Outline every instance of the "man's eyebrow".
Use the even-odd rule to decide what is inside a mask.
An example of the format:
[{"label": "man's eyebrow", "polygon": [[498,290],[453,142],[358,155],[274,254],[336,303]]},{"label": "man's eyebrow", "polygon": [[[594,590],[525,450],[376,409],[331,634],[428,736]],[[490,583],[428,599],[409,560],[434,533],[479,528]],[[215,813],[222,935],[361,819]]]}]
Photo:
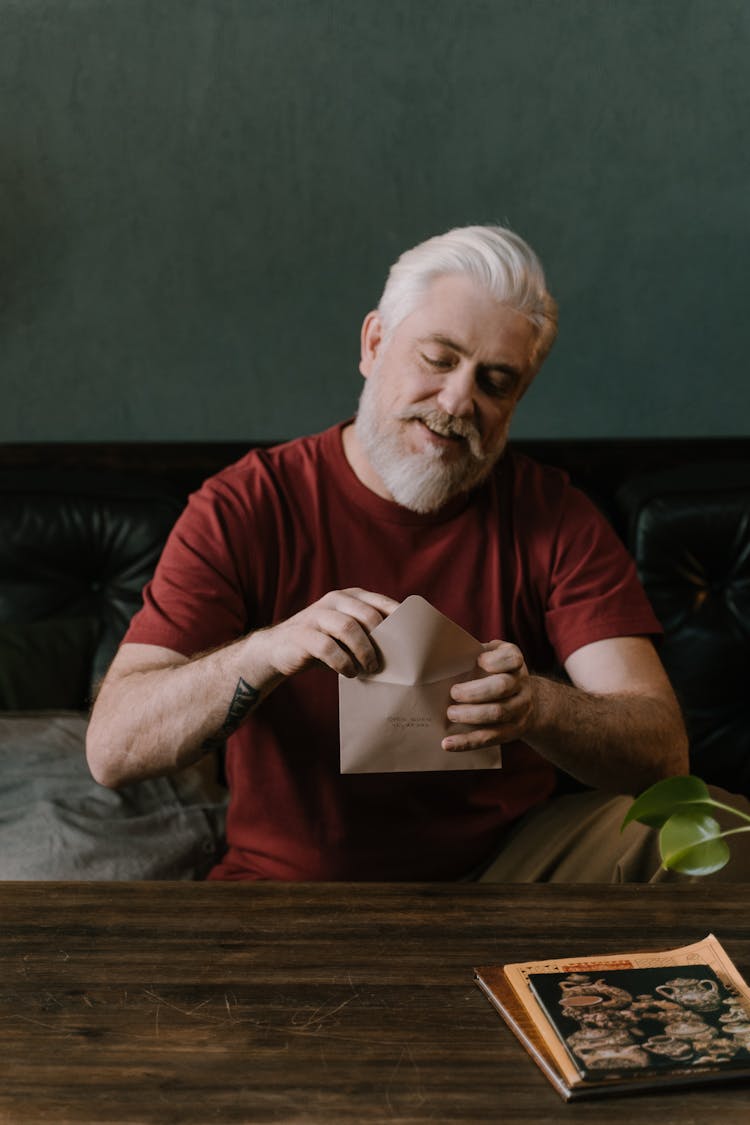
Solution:
[{"label": "man's eyebrow", "polygon": [[[465,356],[469,353],[466,348],[449,337],[439,333],[433,333],[417,340],[418,344],[433,342],[446,346]],[[523,371],[514,365],[503,361],[484,363],[478,365],[485,370],[493,370],[508,374],[517,379],[523,378]]]}]

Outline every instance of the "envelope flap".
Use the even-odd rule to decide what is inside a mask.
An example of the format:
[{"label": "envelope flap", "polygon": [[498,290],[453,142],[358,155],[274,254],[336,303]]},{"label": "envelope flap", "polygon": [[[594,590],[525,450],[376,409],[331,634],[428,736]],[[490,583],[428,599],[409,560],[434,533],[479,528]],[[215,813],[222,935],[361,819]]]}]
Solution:
[{"label": "envelope flap", "polygon": [[380,652],[382,660],[381,670],[366,679],[402,684],[427,683],[466,672],[472,666],[482,649],[482,645],[468,633],[437,610],[421,596],[413,595],[408,597],[383,621],[372,632],[372,637]]}]

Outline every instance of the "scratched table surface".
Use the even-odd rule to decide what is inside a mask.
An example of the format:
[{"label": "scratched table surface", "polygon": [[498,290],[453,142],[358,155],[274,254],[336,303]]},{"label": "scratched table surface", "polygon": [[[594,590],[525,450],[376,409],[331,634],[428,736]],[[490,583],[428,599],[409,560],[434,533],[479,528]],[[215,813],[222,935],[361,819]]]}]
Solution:
[{"label": "scratched table surface", "polygon": [[750,887],[706,883],[619,887],[370,884],[0,883],[0,1122],[130,1123],[333,1122],[631,1122],[646,1114],[662,1125],[748,1121],[750,1083],[666,1091],[564,1104],[473,982],[473,966],[553,956],[673,948],[714,932],[745,976],[750,970]]}]

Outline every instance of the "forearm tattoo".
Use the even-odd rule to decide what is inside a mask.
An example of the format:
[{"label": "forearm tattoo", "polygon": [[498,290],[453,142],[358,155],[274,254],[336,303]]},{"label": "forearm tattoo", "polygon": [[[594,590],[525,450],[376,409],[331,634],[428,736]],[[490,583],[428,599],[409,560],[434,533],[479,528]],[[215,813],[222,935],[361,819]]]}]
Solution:
[{"label": "forearm tattoo", "polygon": [[260,692],[249,684],[240,676],[226,716],[221,727],[215,734],[204,741],[203,747],[208,750],[220,748],[231,734],[235,732],[247,716],[259,702]]}]

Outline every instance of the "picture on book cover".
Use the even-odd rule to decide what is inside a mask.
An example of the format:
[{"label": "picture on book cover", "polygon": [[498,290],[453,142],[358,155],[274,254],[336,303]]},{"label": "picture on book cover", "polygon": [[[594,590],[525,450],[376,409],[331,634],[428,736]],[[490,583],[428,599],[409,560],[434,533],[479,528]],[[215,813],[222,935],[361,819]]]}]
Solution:
[{"label": "picture on book cover", "polygon": [[583,972],[529,973],[528,983],[582,1078],[602,1080],[645,1068],[698,1070],[719,1065],[747,1067],[750,1060],[750,1015],[738,992],[705,964]]}]

